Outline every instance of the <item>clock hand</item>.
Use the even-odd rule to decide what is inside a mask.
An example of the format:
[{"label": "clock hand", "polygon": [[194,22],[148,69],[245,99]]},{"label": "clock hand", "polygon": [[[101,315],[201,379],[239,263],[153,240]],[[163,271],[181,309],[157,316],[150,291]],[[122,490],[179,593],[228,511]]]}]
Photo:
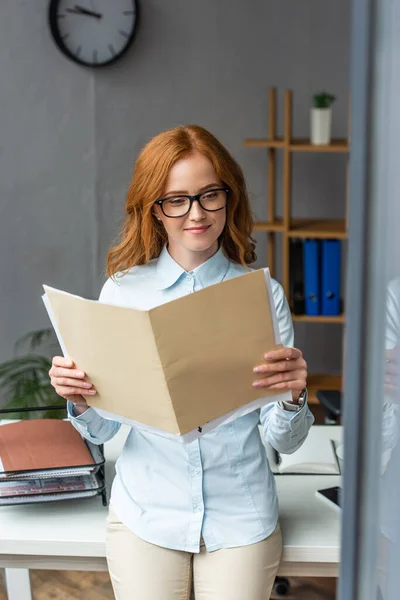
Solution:
[{"label": "clock hand", "polygon": [[97,18],[97,19],[101,19],[103,15],[101,13],[95,12],[80,6],[76,5],[75,5],[73,9],[71,8],[67,8],[66,11],[72,13],[76,14],[80,14]]}]

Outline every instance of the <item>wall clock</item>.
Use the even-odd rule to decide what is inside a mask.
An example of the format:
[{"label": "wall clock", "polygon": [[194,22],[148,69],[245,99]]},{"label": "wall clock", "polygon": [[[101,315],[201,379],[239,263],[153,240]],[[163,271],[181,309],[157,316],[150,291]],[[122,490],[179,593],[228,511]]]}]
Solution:
[{"label": "wall clock", "polygon": [[126,52],[132,43],[136,32],[138,20],[138,11],[137,0],[76,0],[50,0],[48,12],[50,31],[57,46],[65,56],[79,64],[87,66],[96,67],[107,65],[116,61]]}]

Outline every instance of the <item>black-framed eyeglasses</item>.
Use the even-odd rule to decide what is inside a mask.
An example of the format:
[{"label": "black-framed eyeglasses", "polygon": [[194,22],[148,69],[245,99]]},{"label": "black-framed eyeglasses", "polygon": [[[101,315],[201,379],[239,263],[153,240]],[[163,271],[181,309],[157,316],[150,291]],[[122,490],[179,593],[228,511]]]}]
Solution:
[{"label": "black-framed eyeglasses", "polygon": [[194,201],[198,201],[202,209],[209,212],[216,212],[226,207],[228,195],[230,191],[229,188],[214,188],[193,196],[187,195],[173,196],[155,201],[155,204],[160,205],[163,213],[167,217],[172,218],[176,218],[184,216],[190,212]]}]

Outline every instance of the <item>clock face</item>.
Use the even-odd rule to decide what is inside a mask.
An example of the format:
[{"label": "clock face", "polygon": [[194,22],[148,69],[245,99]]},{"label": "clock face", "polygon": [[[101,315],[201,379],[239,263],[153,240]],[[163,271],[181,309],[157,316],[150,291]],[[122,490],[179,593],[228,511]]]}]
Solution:
[{"label": "clock face", "polygon": [[54,40],[61,51],[69,58],[80,64],[94,67],[103,66],[113,62],[122,56],[131,44],[135,35],[138,15],[136,0],[76,0],[51,0],[49,7],[49,24]]}]

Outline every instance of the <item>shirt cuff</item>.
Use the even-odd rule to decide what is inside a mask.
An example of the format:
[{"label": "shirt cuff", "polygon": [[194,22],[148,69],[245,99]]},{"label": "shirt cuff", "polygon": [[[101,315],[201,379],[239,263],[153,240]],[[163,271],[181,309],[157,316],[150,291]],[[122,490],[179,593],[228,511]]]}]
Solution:
[{"label": "shirt cuff", "polygon": [[296,404],[281,400],[281,401],[278,402],[279,406],[284,410],[291,412],[297,412],[303,407],[304,403],[300,404]]},{"label": "shirt cuff", "polygon": [[304,406],[307,406],[308,392],[307,388],[304,388],[300,395],[297,403],[282,400],[278,402],[279,407],[283,410],[288,412],[297,413],[301,411]]},{"label": "shirt cuff", "polygon": [[74,409],[74,405],[71,401],[67,401],[67,410],[68,416],[79,422],[88,424],[92,422],[96,418],[97,414],[91,406],[81,414],[77,414]]}]

